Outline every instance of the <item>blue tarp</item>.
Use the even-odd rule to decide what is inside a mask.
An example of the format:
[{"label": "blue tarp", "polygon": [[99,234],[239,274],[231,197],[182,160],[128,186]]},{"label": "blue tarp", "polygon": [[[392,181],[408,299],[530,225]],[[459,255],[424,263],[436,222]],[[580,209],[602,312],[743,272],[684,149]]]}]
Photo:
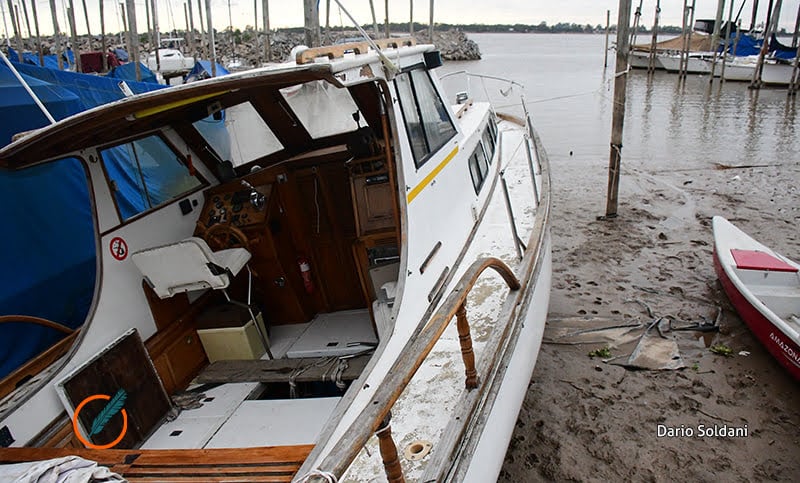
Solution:
[{"label": "blue tarp", "polygon": [[[185,83],[201,80],[212,77],[211,72],[212,72],[211,61],[203,60],[197,60],[192,70],[188,73],[184,79]],[[229,71],[224,67],[218,63],[216,63],[216,73],[217,77],[229,74]]]},{"label": "blue tarp", "polygon": [[[120,79],[127,81],[136,81],[135,64],[131,62],[112,68],[106,75],[108,77]],[[140,67],[141,82],[148,83],[158,83],[157,79],[154,73],[143,64],[139,63]]]},{"label": "blue tarp", "polygon": [[[41,66],[38,54],[27,52],[23,52],[23,63],[42,67]],[[58,59],[57,55],[43,55],[44,67],[52,69],[58,70]],[[62,64],[64,69],[67,70],[74,64],[74,55],[70,50],[64,55],[62,55]],[[19,57],[16,51],[12,48],[8,46],[8,58],[14,62],[18,62]]]},{"label": "blue tarp", "polygon": [[[92,299],[95,281],[95,260],[94,231],[86,175],[79,160],[69,159],[16,172],[0,171],[0,215],[8,228],[0,239],[0,315],[16,314],[31,315],[47,318],[71,327],[78,327],[83,323]],[[123,98],[118,79],[55,70],[23,64],[14,64],[22,75],[29,79],[34,92],[41,93],[42,101],[56,119]],[[0,324],[0,378],[62,337],[62,333],[35,324]],[[4,136],[0,142],[5,146],[13,133],[45,126],[48,122],[5,66],[0,68],[0,114],[0,130]],[[126,82],[135,94],[165,87],[155,84]],[[123,170],[127,161],[122,158],[109,160],[109,172]],[[134,187],[119,186],[122,192],[134,191]]]}]

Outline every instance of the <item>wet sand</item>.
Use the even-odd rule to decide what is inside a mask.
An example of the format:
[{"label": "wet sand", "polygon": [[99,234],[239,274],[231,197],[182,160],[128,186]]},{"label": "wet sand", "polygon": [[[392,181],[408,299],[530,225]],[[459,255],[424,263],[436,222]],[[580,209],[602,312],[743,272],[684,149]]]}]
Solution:
[{"label": "wet sand", "polygon": [[[618,218],[604,222],[595,218],[605,213],[606,162],[570,163],[569,158],[553,156],[553,289],[545,338],[499,481],[800,481],[800,384],[778,365],[752,335],[733,310],[717,280],[712,263],[711,216],[722,215],[765,244],[795,260],[800,259],[798,187],[800,168],[795,160],[769,160],[768,167],[725,169],[714,163],[658,170],[634,159],[624,158]],[[714,321],[721,306],[720,329],[705,341],[699,332],[676,332],[684,370],[631,370],[618,365],[626,356],[606,362],[587,356],[590,351],[610,345],[610,358],[628,354],[643,329],[631,329],[627,342],[620,338],[627,329],[590,332],[582,340],[557,337],[564,330],[650,323],[654,317],[672,315],[682,325]],[[700,436],[709,427],[747,428],[747,437]],[[724,344],[734,351],[731,357],[713,354],[705,344]],[[682,437],[658,437],[659,427],[684,429]],[[687,437],[685,427],[695,432]]]}]

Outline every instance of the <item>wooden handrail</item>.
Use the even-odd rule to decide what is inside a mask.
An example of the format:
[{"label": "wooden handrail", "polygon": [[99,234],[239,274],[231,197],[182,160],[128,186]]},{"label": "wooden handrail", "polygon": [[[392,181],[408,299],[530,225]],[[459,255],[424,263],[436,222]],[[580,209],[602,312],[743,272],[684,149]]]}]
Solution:
[{"label": "wooden handrail", "polygon": [[0,323],[30,323],[47,327],[61,332],[67,334],[71,334],[76,330],[61,324],[41,317],[22,315],[7,315],[3,316],[0,316]]}]

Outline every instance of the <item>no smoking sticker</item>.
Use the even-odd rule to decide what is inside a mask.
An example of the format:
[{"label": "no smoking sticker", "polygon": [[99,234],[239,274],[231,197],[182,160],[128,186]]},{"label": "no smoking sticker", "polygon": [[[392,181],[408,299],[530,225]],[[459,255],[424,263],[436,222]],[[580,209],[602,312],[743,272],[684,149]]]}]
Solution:
[{"label": "no smoking sticker", "polygon": [[114,237],[110,242],[109,246],[111,254],[116,260],[121,261],[127,257],[128,253],[128,248],[127,244],[123,239],[119,237]]}]

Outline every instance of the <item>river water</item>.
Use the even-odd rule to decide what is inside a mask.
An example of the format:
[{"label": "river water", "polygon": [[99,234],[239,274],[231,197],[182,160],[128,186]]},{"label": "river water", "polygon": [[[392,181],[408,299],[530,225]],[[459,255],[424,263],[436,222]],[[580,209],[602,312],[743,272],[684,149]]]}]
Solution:
[{"label": "river water", "polygon": [[[649,78],[644,70],[634,70],[629,74],[623,141],[622,164],[634,163],[645,169],[657,170],[707,168],[711,162],[728,165],[781,164],[800,160],[800,138],[795,129],[799,101],[787,96],[786,89],[749,90],[747,83],[727,82],[721,87],[718,79],[711,86],[708,76],[691,75],[681,84],[677,75],[659,71]],[[555,169],[562,163],[608,164],[613,94],[614,51],[609,52],[609,69],[604,69],[604,36],[573,34],[509,34],[468,34],[478,44],[483,57],[480,61],[448,62],[440,69],[440,74],[461,70],[510,78],[522,83],[535,127],[539,132]]]}]

